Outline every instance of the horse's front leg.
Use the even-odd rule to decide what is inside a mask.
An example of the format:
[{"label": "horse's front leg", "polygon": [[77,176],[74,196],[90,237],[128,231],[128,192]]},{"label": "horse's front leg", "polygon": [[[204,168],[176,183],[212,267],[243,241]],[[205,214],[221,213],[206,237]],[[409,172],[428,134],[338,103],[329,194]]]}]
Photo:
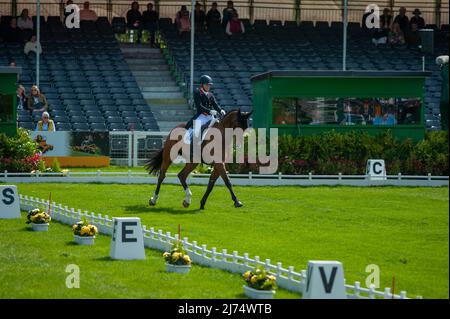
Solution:
[{"label": "horse's front leg", "polygon": [[200,209],[203,210],[205,206],[207,199],[213,188],[219,176],[219,174],[218,170],[217,170],[214,165],[214,168],[212,172],[211,173],[207,189],[201,201],[200,205]]},{"label": "horse's front leg", "polygon": [[219,174],[222,178],[225,184],[230,192],[233,202],[234,200],[234,205],[236,208],[240,207],[244,206],[243,205],[237,198],[233,190],[233,188],[231,184],[231,182],[226,172],[225,164],[221,163],[223,164],[217,164],[217,168],[219,172]]},{"label": "horse's front leg", "polygon": [[191,203],[192,193],[189,188],[186,181],[189,174],[196,168],[198,164],[196,163],[187,163],[180,173],[179,172],[178,177],[185,192],[185,198],[183,201],[183,207],[187,208],[189,207]]}]

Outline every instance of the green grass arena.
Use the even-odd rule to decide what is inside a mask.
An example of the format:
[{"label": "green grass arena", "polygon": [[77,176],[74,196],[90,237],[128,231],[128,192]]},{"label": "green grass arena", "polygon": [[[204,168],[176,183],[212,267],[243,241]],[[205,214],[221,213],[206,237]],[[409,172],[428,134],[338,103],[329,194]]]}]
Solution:
[{"label": "green grass arena", "polygon": [[[181,224],[182,236],[212,247],[260,256],[261,260],[269,258],[272,263],[282,262],[284,267],[291,265],[297,270],[306,269],[308,260],[337,260],[342,262],[347,283],[358,281],[365,287],[367,264],[377,264],[380,269],[380,290],[391,286],[393,275],[396,282],[395,293],[406,290],[409,297],[449,298],[449,187],[436,188],[392,187],[234,187],[238,197],[244,204],[244,208],[234,209],[227,188],[218,185],[213,191],[203,212],[199,210],[199,202],[205,190],[205,186],[191,186],[194,201],[189,209],[182,208],[184,193],[181,186],[163,185],[157,207],[148,207],[148,201],[156,186],[150,185],[86,184],[17,184],[20,194],[46,199],[52,191],[52,200],[63,205],[116,217],[140,217],[143,225],[176,233],[177,225]],[[242,289],[243,281],[239,275],[194,265],[190,275],[180,276],[165,273],[163,259],[160,252],[146,249],[147,260],[143,261],[113,261],[108,257],[110,237],[100,235],[93,247],[75,246],[70,226],[52,222],[48,233],[35,233],[28,231],[24,214],[21,220],[0,220],[0,298],[228,298],[243,298]],[[65,266],[72,263],[80,265],[81,289],[68,289],[65,285],[66,275]],[[276,298],[300,298],[300,295],[278,289]]]}]

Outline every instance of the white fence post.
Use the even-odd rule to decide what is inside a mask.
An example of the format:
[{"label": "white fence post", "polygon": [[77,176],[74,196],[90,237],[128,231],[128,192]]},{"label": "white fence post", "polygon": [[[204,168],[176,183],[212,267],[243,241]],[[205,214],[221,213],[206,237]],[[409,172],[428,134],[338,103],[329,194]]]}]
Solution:
[{"label": "white fence post", "polygon": [[369,288],[369,299],[375,299],[375,285],[373,284],[371,284]]},{"label": "white fence post", "polygon": [[249,260],[248,253],[244,253],[244,265],[247,267],[249,267],[248,262]]},{"label": "white fence post", "polygon": [[277,262],[277,269],[276,274],[277,278],[281,276],[282,270],[282,264],[281,262]]},{"label": "white fence post", "polygon": [[238,253],[237,251],[233,251],[233,255],[232,260],[233,264],[236,265],[238,264]]},{"label": "white fence post", "polygon": [[354,284],[354,297],[358,299],[360,298],[360,291],[361,293],[360,286],[360,282],[358,281],[357,280]]},{"label": "white fence post", "polygon": [[289,266],[288,269],[288,278],[291,282],[293,278],[293,276],[294,267],[293,266]]},{"label": "white fence post", "polygon": [[265,262],[265,267],[267,271],[271,271],[271,261],[270,259],[266,259]]},{"label": "white fence post", "polygon": [[384,293],[384,299],[388,299],[392,298],[391,289],[392,288],[386,287]]},{"label": "white fence post", "polygon": [[197,241],[193,241],[192,244],[192,248],[193,254],[196,254],[196,249],[198,246],[197,245]]}]

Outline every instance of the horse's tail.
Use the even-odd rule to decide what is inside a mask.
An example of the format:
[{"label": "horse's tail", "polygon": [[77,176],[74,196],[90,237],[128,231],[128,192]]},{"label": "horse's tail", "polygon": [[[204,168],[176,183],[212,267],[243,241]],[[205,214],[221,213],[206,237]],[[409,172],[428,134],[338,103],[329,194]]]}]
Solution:
[{"label": "horse's tail", "polygon": [[144,167],[148,172],[149,170],[149,174],[156,174],[160,169],[162,165],[163,159],[163,154],[164,148],[163,148],[159,151],[148,160]]}]

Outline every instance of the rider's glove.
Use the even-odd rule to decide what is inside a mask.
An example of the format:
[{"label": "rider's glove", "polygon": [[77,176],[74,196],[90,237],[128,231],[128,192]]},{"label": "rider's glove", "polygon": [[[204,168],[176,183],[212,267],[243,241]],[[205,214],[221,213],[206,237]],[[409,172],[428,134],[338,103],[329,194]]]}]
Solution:
[{"label": "rider's glove", "polygon": [[223,115],[221,116],[225,116],[226,115],[226,111],[225,110],[221,110],[221,112],[219,112]]},{"label": "rider's glove", "polygon": [[215,116],[217,115],[217,111],[215,110],[210,110],[210,115]]}]

